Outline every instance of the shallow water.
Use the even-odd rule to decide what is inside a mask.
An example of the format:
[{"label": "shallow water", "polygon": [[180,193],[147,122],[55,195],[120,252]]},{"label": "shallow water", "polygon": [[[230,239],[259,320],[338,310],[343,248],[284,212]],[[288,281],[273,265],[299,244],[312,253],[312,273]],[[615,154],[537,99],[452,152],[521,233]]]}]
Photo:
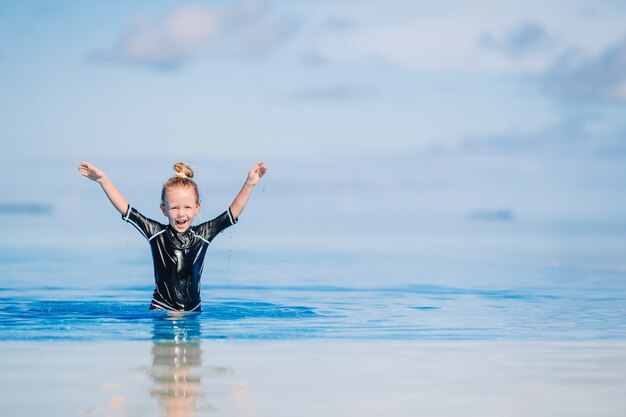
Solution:
[{"label": "shallow water", "polygon": [[[210,250],[202,280],[203,313],[196,316],[200,338],[277,339],[316,339],[473,340],[500,339],[557,340],[626,339],[626,282],[623,271],[572,265],[546,266],[488,261],[393,256],[312,251],[257,252],[233,251],[227,247],[230,239],[227,234],[216,239],[227,245]],[[79,340],[83,341],[150,340],[153,325],[168,315],[146,310],[153,290],[150,253],[139,238],[112,248],[33,248],[29,250],[0,247],[0,330],[7,340]],[[122,236],[138,237],[134,233]]]},{"label": "shallow water", "polygon": [[626,414],[626,289],[623,256],[618,249],[621,235],[599,231],[578,235],[567,232],[557,240],[568,243],[546,250],[553,235],[510,224],[505,241],[516,245],[497,250],[497,234],[468,225],[466,239],[432,240],[435,249],[397,244],[387,249],[382,242],[371,250],[244,248],[234,245],[230,230],[211,244],[202,281],[203,313],[174,316],[147,309],[153,288],[150,255],[146,245],[132,230],[100,227],[95,235],[62,226],[56,233],[53,219],[35,219],[31,232],[47,226],[46,237],[59,242],[28,246],[23,242],[0,245],[0,364],[6,376],[0,382],[0,415],[97,416],[346,416],[542,416],[621,417]]},{"label": "shallow water", "polygon": [[[169,326],[155,321],[153,341],[81,342],[0,342],[0,365],[7,376],[0,381],[2,415],[93,416],[347,416],[472,416],[622,417],[626,411],[626,343],[622,341],[399,341],[315,340],[283,341],[203,340],[194,338],[186,319],[169,321]],[[161,340],[162,332],[178,337]]]},{"label": "shallow water", "polygon": [[[197,323],[196,338],[276,339],[305,339],[309,338],[422,340],[529,339],[533,340],[568,339],[600,339],[623,338],[626,333],[626,300],[623,294],[596,288],[568,289],[531,288],[503,289],[478,289],[420,285],[397,287],[280,286],[204,286],[203,313],[190,315],[189,320]],[[69,289],[5,289],[0,292],[0,331],[8,340],[149,340],[153,338],[153,328],[170,317],[167,313],[147,310],[147,299],[151,292],[151,286],[108,288],[105,295],[72,299],[78,291]]]}]

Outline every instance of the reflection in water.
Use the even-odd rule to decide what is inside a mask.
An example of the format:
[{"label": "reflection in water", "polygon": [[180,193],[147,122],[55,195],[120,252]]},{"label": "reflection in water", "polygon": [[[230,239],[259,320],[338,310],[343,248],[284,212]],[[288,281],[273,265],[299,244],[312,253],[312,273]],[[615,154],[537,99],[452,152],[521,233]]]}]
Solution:
[{"label": "reflection in water", "polygon": [[[191,417],[198,411],[221,411],[230,410],[234,415],[245,417],[259,415],[258,411],[248,398],[249,387],[245,383],[222,380],[224,376],[232,376],[232,371],[226,367],[213,367],[209,369],[202,367],[202,359],[200,321],[198,313],[188,313],[176,316],[160,315],[154,317],[153,328],[152,366],[149,372],[154,383],[151,392],[152,397],[157,398],[166,417]],[[207,404],[200,404],[203,391],[201,383],[201,375],[209,378],[208,384],[212,386],[214,394],[221,392],[223,395],[212,395],[210,401],[216,403],[217,407]],[[220,377],[216,379],[210,377]]]},{"label": "reflection in water", "polygon": [[151,370],[151,375],[154,381],[154,387],[151,392],[152,396],[157,398],[167,417],[191,417],[198,408],[197,400],[201,394],[201,381],[199,369],[201,365],[200,326],[197,314],[186,314],[178,316],[155,317],[153,329],[153,345],[152,352],[153,362]]}]

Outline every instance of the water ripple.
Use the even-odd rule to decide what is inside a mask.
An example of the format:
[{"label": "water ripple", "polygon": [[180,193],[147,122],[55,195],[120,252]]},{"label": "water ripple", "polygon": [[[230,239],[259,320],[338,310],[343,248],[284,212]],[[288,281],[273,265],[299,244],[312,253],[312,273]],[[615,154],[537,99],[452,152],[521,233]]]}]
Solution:
[{"label": "water ripple", "polygon": [[184,334],[202,338],[287,339],[317,338],[410,339],[539,339],[626,338],[626,322],[625,297],[619,293],[585,289],[558,291],[545,288],[500,289],[466,288],[414,285],[405,287],[360,288],[325,286],[208,286],[202,313],[174,317],[163,311],[149,311],[145,301],[146,287],[108,288],[92,300],[76,300],[71,297],[80,293],[77,289],[53,290],[7,288],[0,299],[0,329],[5,339],[26,340],[143,340],[156,338],[192,325]]}]

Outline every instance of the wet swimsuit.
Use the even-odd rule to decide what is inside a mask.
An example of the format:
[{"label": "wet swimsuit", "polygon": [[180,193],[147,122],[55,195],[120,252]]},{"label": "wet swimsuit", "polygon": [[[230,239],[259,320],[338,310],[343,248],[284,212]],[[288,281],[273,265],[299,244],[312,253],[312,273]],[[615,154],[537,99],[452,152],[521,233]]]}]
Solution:
[{"label": "wet swimsuit", "polygon": [[200,282],[206,252],[210,243],[214,237],[228,227],[236,223],[239,219],[234,219],[229,209],[214,219],[196,226],[192,226],[186,231],[182,233],[178,232],[170,225],[165,225],[147,218],[129,205],[123,219],[134,226],[148,241],[151,248],[154,266],[155,288],[150,309],[162,309],[172,311],[201,311]]}]

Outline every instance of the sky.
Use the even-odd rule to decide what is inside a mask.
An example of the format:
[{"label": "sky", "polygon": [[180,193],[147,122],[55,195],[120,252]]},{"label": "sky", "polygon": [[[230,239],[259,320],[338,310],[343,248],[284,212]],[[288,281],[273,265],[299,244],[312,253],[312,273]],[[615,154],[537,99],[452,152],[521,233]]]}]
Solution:
[{"label": "sky", "polygon": [[1,9],[2,138],[17,145],[18,154],[28,153],[34,145],[49,156],[119,155],[118,145],[124,143],[126,154],[168,155],[175,153],[202,155],[219,152],[287,157],[326,156],[330,149],[339,156],[414,151],[434,147],[455,147],[464,141],[489,136],[534,135],[576,124],[578,129],[604,133],[623,130],[623,106],[626,101],[626,30],[623,25],[626,4],[612,1],[499,2],[422,2],[410,1],[270,2],[252,1],[230,2],[113,1],[100,4],[72,1],[3,2]]},{"label": "sky", "polygon": [[[75,182],[75,164],[86,159],[103,168],[142,204],[153,205],[171,163],[182,159],[195,166],[213,201],[228,200],[254,162],[264,160],[271,169],[255,207],[256,219],[269,219],[288,247],[404,247],[406,252],[448,249],[457,223],[503,224],[525,230],[586,229],[600,231],[614,252],[610,264],[624,267],[615,243],[626,228],[626,12],[625,1],[379,1],[99,1],[32,1],[0,2],[0,134],[3,190],[12,187],[18,177],[23,185],[2,199],[5,204],[18,202],[51,204],[55,213],[78,215],[80,206],[100,214],[86,183]],[[258,220],[244,239],[251,248],[267,241]],[[588,252],[591,240],[580,237],[575,254]],[[502,240],[485,240],[485,249],[500,247]],[[431,249],[442,236],[452,236],[438,249]],[[383,223],[372,237],[372,221]]]}]

